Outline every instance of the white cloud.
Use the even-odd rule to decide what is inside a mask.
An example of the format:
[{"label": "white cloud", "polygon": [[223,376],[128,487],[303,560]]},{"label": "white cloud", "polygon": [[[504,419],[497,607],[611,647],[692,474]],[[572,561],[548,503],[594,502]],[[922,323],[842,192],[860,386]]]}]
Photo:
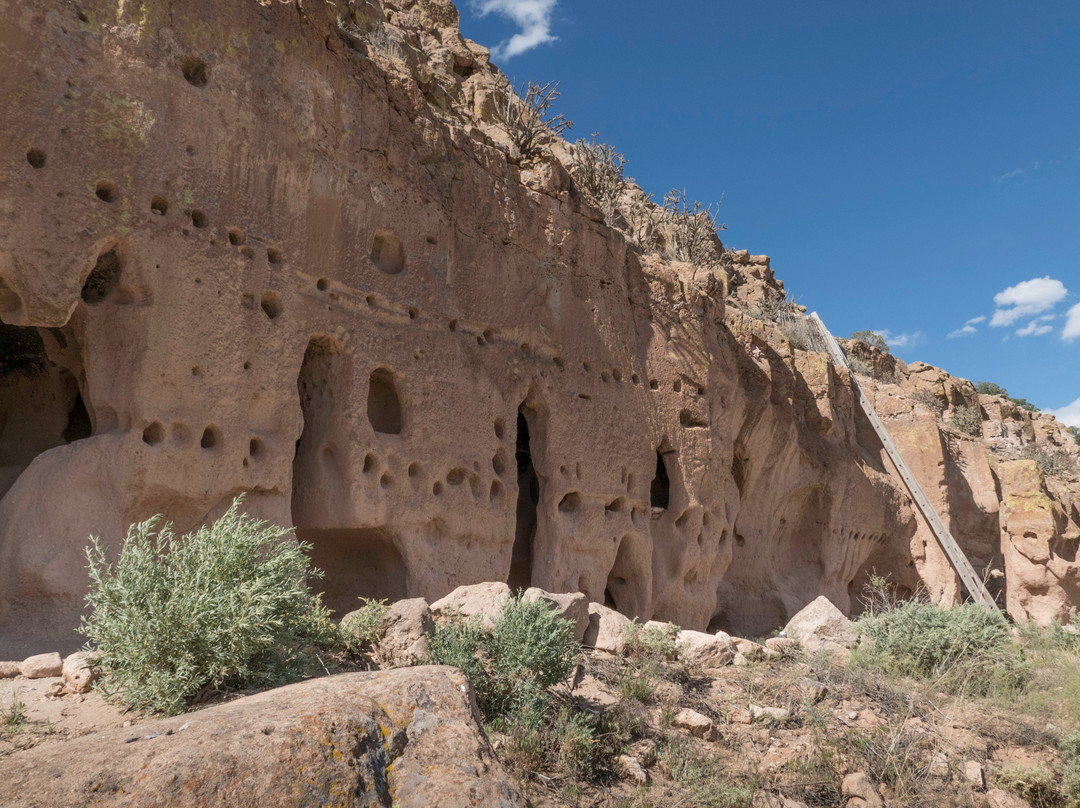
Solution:
[{"label": "white cloud", "polygon": [[917,331],[909,333],[894,334],[887,330],[877,330],[872,332],[882,337],[889,346],[895,348],[908,348],[913,347],[924,342],[924,335],[921,331]]},{"label": "white cloud", "polygon": [[989,323],[991,327],[1009,326],[1022,317],[1039,314],[1051,308],[1067,296],[1067,289],[1060,281],[1046,277],[1027,280],[1006,289],[994,296],[994,302],[997,307]]},{"label": "white cloud", "polygon": [[1024,174],[1026,170],[1022,169],[1016,169],[1011,171],[1010,171],[1003,174],[998,177],[999,182],[1011,179]]},{"label": "white cloud", "polygon": [[1059,409],[1046,411],[1068,426],[1073,426],[1080,427],[1080,398],[1079,398]]},{"label": "white cloud", "polygon": [[987,320],[986,316],[977,316],[966,321],[963,327],[948,333],[947,336],[950,339],[974,335],[978,330],[975,326]]},{"label": "white cloud", "polygon": [[1033,336],[1039,336],[1048,333],[1054,329],[1049,325],[1040,325],[1040,320],[1044,318],[1040,318],[1031,321],[1028,325],[1016,331],[1016,336],[1022,337]]},{"label": "white cloud", "polygon": [[558,38],[551,34],[551,17],[557,0],[472,0],[471,5],[481,17],[491,13],[497,13],[510,19],[522,30],[509,39],[491,48],[492,57],[498,60],[506,60],[546,43],[553,41]]},{"label": "white cloud", "polygon": [[1080,302],[1070,308],[1066,315],[1066,322],[1061,335],[1063,340],[1070,341],[1080,338]]}]

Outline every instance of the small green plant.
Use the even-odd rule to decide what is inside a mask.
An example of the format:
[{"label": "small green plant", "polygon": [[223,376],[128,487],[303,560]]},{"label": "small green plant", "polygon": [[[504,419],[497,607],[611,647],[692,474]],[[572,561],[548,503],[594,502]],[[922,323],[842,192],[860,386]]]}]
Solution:
[{"label": "small green plant", "polygon": [[981,430],[982,418],[978,408],[965,405],[958,405],[948,422],[949,426],[963,433],[973,437],[978,437],[982,434]]},{"label": "small green plant", "polygon": [[877,332],[869,330],[862,330],[851,333],[851,339],[863,342],[884,353],[889,353],[890,349],[884,338]]},{"label": "small green plant", "polygon": [[1021,458],[1033,460],[1044,476],[1061,476],[1075,469],[1074,464],[1066,452],[1059,450],[1052,450],[1036,445],[1028,445],[1021,452]]},{"label": "small green plant", "polygon": [[1060,740],[1058,749],[1063,761],[1061,793],[1070,808],[1080,807],[1080,731],[1072,731],[1064,734]]},{"label": "small green plant", "polygon": [[1067,431],[1073,438],[1075,443],[1080,444],[1080,427],[1076,426],[1068,426]]},{"label": "small green plant", "polygon": [[623,652],[627,657],[666,660],[673,660],[677,658],[676,642],[681,628],[675,624],[665,623],[662,627],[641,625],[636,618],[623,628]]},{"label": "small green plant", "polygon": [[929,389],[918,389],[911,395],[911,399],[925,407],[933,413],[937,419],[941,418],[946,408],[946,403],[937,395]]},{"label": "small green plant", "polygon": [[986,382],[977,382],[975,386],[978,393],[988,395],[1006,396],[1007,392],[1006,389],[994,383]]},{"label": "small green plant", "polygon": [[1000,612],[974,604],[966,604],[946,609],[931,603],[908,601],[887,612],[870,614],[859,619],[857,626],[871,641],[871,653],[877,665],[900,675],[935,679],[941,688],[950,692],[981,695],[997,691],[1007,692],[1020,690],[1031,679],[1032,671],[1024,659],[1022,650],[1012,639],[1006,619]]},{"label": "small green plant", "polygon": [[1025,800],[1034,808],[1055,808],[1061,804],[1060,798],[1061,793],[1053,773],[1040,767],[1006,766],[994,773],[993,780],[998,787],[1011,792]]},{"label": "small green plant", "polygon": [[1040,412],[1039,408],[1035,405],[1022,398],[1017,398],[1009,396],[1008,399],[1013,405],[1030,412]]},{"label": "small green plant", "polygon": [[510,139],[525,157],[535,157],[541,153],[545,144],[551,139],[562,135],[573,127],[573,122],[552,111],[552,107],[560,95],[557,82],[549,82],[543,85],[530,81],[519,89],[508,80],[504,80],[503,91],[504,101],[499,108],[500,122]]},{"label": "small green plant", "polygon": [[693,806],[697,808],[748,808],[753,802],[759,784],[749,777],[742,781],[729,777],[724,766],[714,759],[701,752],[687,739],[673,737],[662,747],[658,761],[659,767],[666,776],[685,791],[677,804],[681,806]]},{"label": "small green plant", "polygon": [[319,576],[304,553],[311,548],[289,538],[289,531],[239,512],[242,497],[237,497],[223,516],[210,525],[178,537],[160,515],[131,527],[115,563],[95,536],[86,550],[90,580],[86,614],[79,629],[94,648],[107,674],[98,686],[106,696],[139,708],[174,715],[216,691],[282,684],[306,674],[315,661],[301,649],[314,645],[335,645],[341,639],[318,595],[310,593],[305,580]]},{"label": "small green plant", "polygon": [[573,641],[573,628],[570,622],[559,617],[542,601],[524,601],[521,592],[507,599],[501,614],[494,620],[490,633],[485,631],[477,621],[453,618],[438,626],[430,639],[432,663],[458,666],[469,676],[481,711],[487,721],[516,723],[531,729],[539,729],[550,708],[549,688],[567,678],[574,669],[581,648]]},{"label": "small green plant", "polygon": [[345,617],[341,623],[341,628],[347,642],[349,651],[354,653],[373,648],[380,640],[380,624],[389,607],[386,599],[379,600],[360,597],[361,607]]},{"label": "small green plant", "polygon": [[12,693],[12,700],[11,704],[3,714],[3,726],[5,731],[9,734],[14,734],[18,732],[27,721],[27,704],[20,698],[22,690],[21,688]]},{"label": "small green plant", "polygon": [[588,200],[602,211],[606,225],[614,226],[618,203],[627,186],[624,170],[627,161],[624,155],[620,154],[609,144],[596,142],[597,133],[593,133],[592,142],[581,139],[576,142],[574,150],[574,158],[571,174]]}]

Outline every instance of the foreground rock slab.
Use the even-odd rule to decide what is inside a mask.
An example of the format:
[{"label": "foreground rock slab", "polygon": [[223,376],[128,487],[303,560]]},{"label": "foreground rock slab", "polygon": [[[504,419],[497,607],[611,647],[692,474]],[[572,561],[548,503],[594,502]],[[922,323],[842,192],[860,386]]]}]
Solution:
[{"label": "foreground rock slab", "polygon": [[518,787],[503,771],[481,731],[474,712],[467,679],[455,668],[433,666],[420,669],[344,674],[288,686],[170,719],[157,719],[11,755],[4,763],[4,805],[13,808],[98,805],[257,808],[305,805],[366,806],[495,806],[502,808],[527,805]]}]

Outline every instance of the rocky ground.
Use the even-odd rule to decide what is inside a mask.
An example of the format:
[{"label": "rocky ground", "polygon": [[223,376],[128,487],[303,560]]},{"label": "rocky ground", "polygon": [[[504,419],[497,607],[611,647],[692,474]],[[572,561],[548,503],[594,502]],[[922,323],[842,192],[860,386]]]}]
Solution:
[{"label": "rocky ground", "polygon": [[[1058,746],[1080,724],[1080,662],[1074,646],[1058,645],[1044,633],[1028,631],[1023,642],[1037,677],[1027,690],[981,696],[959,693],[933,678],[917,681],[884,674],[864,652],[859,630],[822,597],[806,608],[777,636],[756,641],[653,623],[641,626],[579,595],[553,595],[532,589],[526,598],[543,598],[573,624],[585,647],[571,678],[554,689],[554,746],[530,745],[516,728],[496,721],[486,723],[487,741],[461,672],[434,666],[393,668],[423,660],[433,626],[455,613],[491,623],[508,593],[503,583],[461,588],[430,607],[419,598],[392,605],[381,620],[381,638],[368,660],[387,669],[380,673],[343,673],[259,694],[234,694],[224,701],[178,717],[156,718],[126,712],[58,676],[0,680],[0,775],[9,785],[3,805],[182,804],[196,791],[204,804],[284,804],[286,791],[305,805],[336,790],[345,805],[726,806],[989,806],[993,808],[1070,805],[1063,789],[1071,771]],[[576,744],[563,717],[578,715],[594,720],[601,731]],[[272,785],[306,783],[304,795]],[[263,767],[254,778],[243,774],[256,763]]]}]

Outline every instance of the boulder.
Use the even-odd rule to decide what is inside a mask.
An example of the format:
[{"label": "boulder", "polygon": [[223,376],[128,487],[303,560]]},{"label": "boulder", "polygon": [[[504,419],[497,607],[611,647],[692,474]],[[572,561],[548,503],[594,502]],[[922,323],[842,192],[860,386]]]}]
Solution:
[{"label": "boulder", "polygon": [[842,782],[841,791],[844,796],[851,798],[848,803],[849,808],[883,808],[884,804],[882,799],[876,790],[865,772],[854,772],[845,776]]},{"label": "boulder", "polygon": [[618,762],[619,769],[624,776],[642,786],[646,785],[649,781],[649,775],[643,767],[638,759],[628,754],[619,755]]},{"label": "boulder", "polygon": [[590,603],[588,607],[589,621],[582,640],[584,645],[599,650],[617,654],[622,652],[625,644],[625,628],[632,622],[626,616],[599,603]]},{"label": "boulder", "polygon": [[716,740],[716,731],[713,721],[702,714],[689,708],[684,708],[677,713],[673,721],[673,726],[685,730],[696,737],[706,740]]},{"label": "boulder", "polygon": [[62,665],[63,688],[65,693],[84,693],[89,691],[94,683],[101,675],[101,668],[89,663],[93,656],[92,652],[76,652],[65,658]]},{"label": "boulder", "polygon": [[20,674],[29,679],[33,679],[60,676],[62,672],[63,662],[59,653],[54,652],[31,656],[20,664]]},{"label": "boulder", "polygon": [[821,650],[833,651],[852,648],[857,642],[858,636],[849,619],[825,596],[820,596],[799,611],[786,625],[785,630],[788,636],[798,640],[806,650],[813,652]]},{"label": "boulder", "polygon": [[554,611],[557,611],[560,617],[569,621],[574,625],[574,640],[581,643],[589,624],[589,600],[583,593],[551,593],[536,587],[531,587],[524,592],[523,601],[529,601],[542,600],[548,603]]},{"label": "boulder", "polygon": [[682,661],[689,666],[701,668],[718,668],[730,664],[738,651],[730,636],[723,632],[712,634],[689,630],[681,630],[676,638],[676,648]]},{"label": "boulder", "polygon": [[511,596],[511,590],[507,584],[500,582],[487,582],[476,584],[459,586],[447,595],[431,604],[430,609],[435,618],[441,620],[457,615],[463,618],[479,617],[484,627],[490,629],[494,619],[501,614],[506,600]]},{"label": "boulder", "polygon": [[21,671],[21,663],[17,661],[0,661],[0,679],[9,678],[13,678],[19,676]]},{"label": "boulder", "polygon": [[1032,808],[1031,804],[1027,801],[1002,789],[990,789],[986,795],[988,808]]},{"label": "boulder", "polygon": [[414,598],[395,602],[388,608],[381,621],[379,628],[380,640],[377,647],[377,657],[380,663],[387,667],[405,667],[424,664],[430,659],[429,637],[434,631],[435,625],[432,613],[426,600],[422,598]]},{"label": "boulder", "polygon": [[485,806],[513,808],[527,804],[517,784],[507,775],[495,757],[478,723],[468,680],[459,670],[440,665],[400,670],[341,674],[282,687],[170,719],[153,719],[15,753],[4,759],[4,800],[9,808],[44,808],[48,806],[140,806],[222,808],[282,808],[299,805],[399,806],[403,808]]}]

